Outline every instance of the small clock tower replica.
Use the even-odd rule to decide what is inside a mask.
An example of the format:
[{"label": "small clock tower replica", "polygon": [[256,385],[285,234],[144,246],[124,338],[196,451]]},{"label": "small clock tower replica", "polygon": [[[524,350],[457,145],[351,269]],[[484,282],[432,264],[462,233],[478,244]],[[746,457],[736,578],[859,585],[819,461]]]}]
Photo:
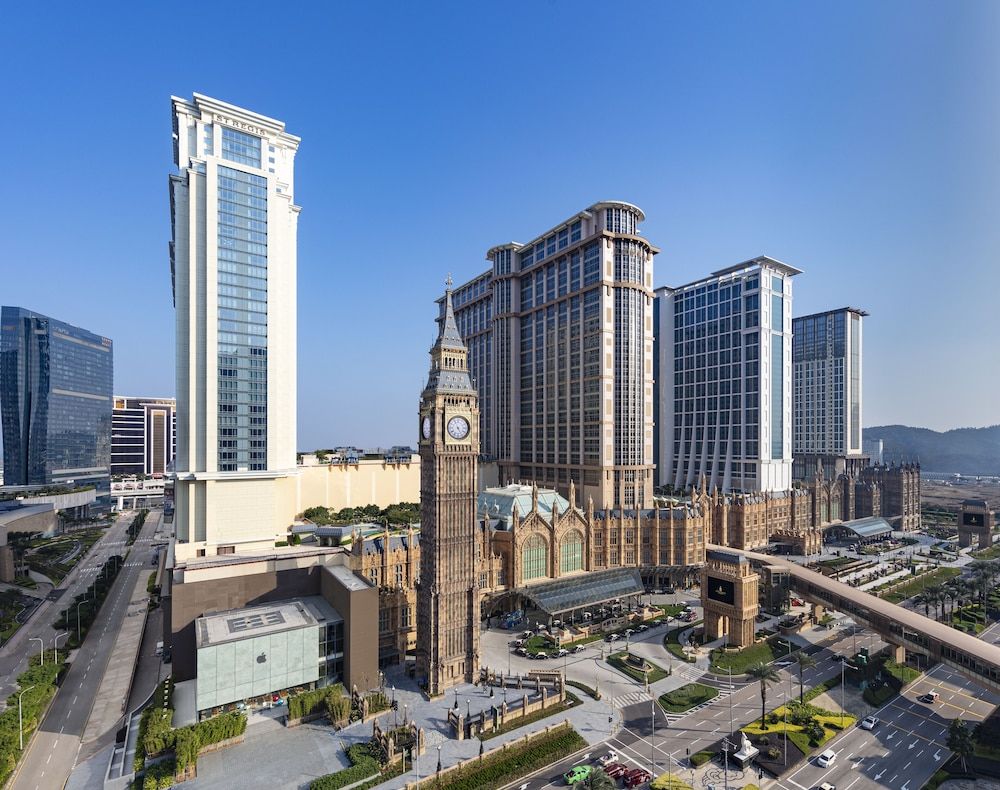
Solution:
[{"label": "small clock tower replica", "polygon": [[421,397],[420,413],[421,501],[421,566],[417,597],[417,675],[426,679],[428,696],[437,696],[453,685],[474,680],[478,674],[479,653],[478,648],[479,594],[476,570],[476,508],[478,479],[479,431],[478,395],[468,373],[467,349],[457,329],[452,304],[450,275],[447,281],[445,309],[436,343],[430,351],[431,363],[428,381]]}]

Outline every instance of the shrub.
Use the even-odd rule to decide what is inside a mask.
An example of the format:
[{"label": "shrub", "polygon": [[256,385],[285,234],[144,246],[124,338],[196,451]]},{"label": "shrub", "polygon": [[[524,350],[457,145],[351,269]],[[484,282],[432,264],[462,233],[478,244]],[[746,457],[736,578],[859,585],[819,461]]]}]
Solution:
[{"label": "shrub", "polygon": [[699,767],[710,761],[714,757],[714,752],[707,750],[703,750],[691,755],[690,760],[691,764],[695,767]]},{"label": "shrub", "polygon": [[770,747],[766,752],[769,759],[774,760],[778,759],[781,755],[781,750],[776,747]]}]

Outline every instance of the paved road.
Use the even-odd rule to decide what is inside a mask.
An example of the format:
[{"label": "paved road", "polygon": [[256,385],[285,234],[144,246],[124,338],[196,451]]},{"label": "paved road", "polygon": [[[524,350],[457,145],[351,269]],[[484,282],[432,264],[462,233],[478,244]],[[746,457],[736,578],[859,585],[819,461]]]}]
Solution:
[{"label": "paved road", "polygon": [[[905,692],[875,713],[880,722],[872,732],[852,727],[826,745],[838,754],[833,766],[822,768],[812,758],[779,784],[787,790],[806,790],[825,782],[833,784],[840,790],[886,788],[893,790],[918,790],[952,754],[946,746],[950,721],[958,717],[971,724],[985,719],[1000,702],[1000,697],[985,691],[946,667],[938,665],[907,688]],[[941,696],[937,703],[928,704],[917,701],[918,696],[936,690]]]},{"label": "paved road", "polygon": [[[149,562],[151,538],[160,521],[161,511],[153,510],[149,515],[88,636],[76,654],[69,670],[39,730],[33,738],[15,780],[10,786],[11,790],[42,790],[64,786],[75,764],[81,747],[81,741],[117,635],[129,605],[138,574],[150,568]],[[87,585],[103,561],[90,559],[82,572]],[[122,530],[120,538],[107,535],[115,551],[121,550],[124,533],[121,518],[113,530]],[[132,520],[127,517],[124,525]]]},{"label": "paved road", "polygon": [[[651,770],[656,775],[666,773],[669,758],[672,770],[687,781],[690,771],[685,762],[685,757],[709,746],[760,716],[759,684],[734,684],[732,688],[725,688],[727,683],[715,683],[723,686],[720,695],[712,704],[680,717],[667,715],[649,700],[622,707],[623,727],[618,733],[588,752],[593,759],[611,749],[618,752],[626,764]],[[803,673],[805,688],[815,685],[834,674],[841,665],[834,658],[836,653],[847,654],[853,650],[854,637],[837,630],[814,654],[818,665]],[[578,755],[548,767],[529,778],[518,780],[509,787],[516,788],[526,781],[532,790],[563,786],[562,775],[571,767],[586,760]],[[793,667],[779,667],[780,682],[771,688],[768,698],[768,708],[772,709],[799,695],[797,669]],[[723,782],[722,769],[711,767],[702,776],[705,783],[711,780],[721,786]],[[742,774],[731,769],[730,781],[736,783]],[[655,714],[655,730],[650,726]]]},{"label": "paved road", "polygon": [[56,633],[51,624],[60,610],[92,583],[95,575],[108,557],[121,551],[124,544],[126,528],[136,514],[129,510],[119,515],[115,523],[68,575],[60,587],[50,593],[47,598],[32,614],[28,622],[18,630],[0,650],[0,700],[4,700],[17,689],[16,677],[26,669],[28,656],[39,653],[39,642],[30,638],[37,637],[44,639],[46,649],[51,657]]}]

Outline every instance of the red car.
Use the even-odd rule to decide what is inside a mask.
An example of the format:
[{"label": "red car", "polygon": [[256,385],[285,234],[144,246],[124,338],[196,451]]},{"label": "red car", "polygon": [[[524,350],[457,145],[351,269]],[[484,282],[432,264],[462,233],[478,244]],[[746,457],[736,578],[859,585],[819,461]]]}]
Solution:
[{"label": "red car", "polygon": [[641,768],[637,768],[627,772],[623,778],[625,787],[630,788],[634,788],[651,780],[652,776],[649,772]]},{"label": "red car", "polygon": [[625,764],[615,762],[604,766],[603,770],[607,775],[613,779],[616,779],[625,775],[629,770]]}]

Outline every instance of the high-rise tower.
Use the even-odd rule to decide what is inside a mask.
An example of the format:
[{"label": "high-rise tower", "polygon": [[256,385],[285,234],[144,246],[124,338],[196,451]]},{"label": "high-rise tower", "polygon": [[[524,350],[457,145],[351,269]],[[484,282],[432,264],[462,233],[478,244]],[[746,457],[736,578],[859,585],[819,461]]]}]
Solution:
[{"label": "high-rise tower", "polygon": [[469,375],[467,349],[457,328],[452,305],[450,276],[438,339],[430,352],[431,364],[428,382],[422,394],[419,419],[421,468],[421,567],[417,603],[418,673],[426,679],[428,695],[435,696],[456,683],[471,682],[478,670],[478,620],[479,595],[476,574],[476,515],[478,454],[480,450],[478,397]]},{"label": "high-rise tower", "polygon": [[285,132],[284,123],[195,93],[193,100],[172,98],[174,160],[179,172],[170,176],[172,235],[170,255],[176,317],[177,371],[176,474],[175,490],[177,559],[271,548],[286,529],[289,497],[294,497],[296,418],[296,242],[299,207],[294,202],[294,159],[300,139]]}]

